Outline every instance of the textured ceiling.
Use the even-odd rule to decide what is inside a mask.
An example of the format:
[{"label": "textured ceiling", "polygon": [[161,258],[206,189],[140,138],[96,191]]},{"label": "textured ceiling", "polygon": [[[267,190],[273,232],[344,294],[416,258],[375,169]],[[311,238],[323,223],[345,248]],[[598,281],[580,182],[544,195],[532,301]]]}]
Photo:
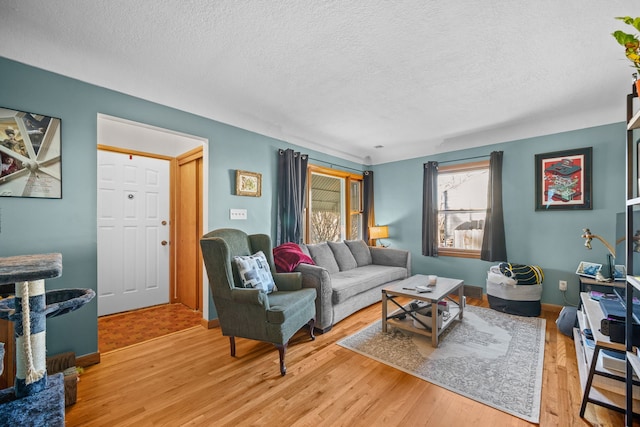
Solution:
[{"label": "textured ceiling", "polygon": [[18,61],[360,163],[374,164],[622,121],[625,117],[624,95],[630,90],[632,68],[610,33],[625,26],[613,16],[640,16],[639,0],[438,1],[426,0],[336,0],[332,1],[272,0],[1,0],[0,5],[0,56]]}]

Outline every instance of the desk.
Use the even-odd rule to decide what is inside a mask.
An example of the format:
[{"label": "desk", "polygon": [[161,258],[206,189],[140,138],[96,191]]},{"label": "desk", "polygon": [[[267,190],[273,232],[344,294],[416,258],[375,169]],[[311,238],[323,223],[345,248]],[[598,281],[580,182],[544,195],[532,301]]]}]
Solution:
[{"label": "desk", "polygon": [[613,288],[624,288],[627,282],[623,281],[616,281],[606,282],[600,281],[586,277],[578,276],[580,283],[580,293],[585,292],[589,292],[592,290],[599,290],[597,289],[593,289],[594,286],[604,288],[601,292],[609,293],[613,292]]},{"label": "desk", "polygon": [[[605,293],[613,293],[613,288],[624,288],[627,282],[623,281],[617,281],[605,282],[578,275],[580,284],[580,294],[584,293],[588,293],[593,290]],[[582,305],[582,299],[579,299],[578,309],[581,309]]]}]

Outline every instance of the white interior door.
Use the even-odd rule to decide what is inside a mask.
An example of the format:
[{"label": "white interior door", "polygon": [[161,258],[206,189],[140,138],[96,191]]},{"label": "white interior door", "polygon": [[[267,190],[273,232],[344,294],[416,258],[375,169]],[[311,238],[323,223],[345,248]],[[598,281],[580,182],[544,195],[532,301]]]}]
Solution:
[{"label": "white interior door", "polygon": [[98,194],[97,198],[98,226],[97,240],[98,262],[98,316],[161,304],[169,302],[169,161],[139,156],[134,156],[108,151],[98,150]]}]

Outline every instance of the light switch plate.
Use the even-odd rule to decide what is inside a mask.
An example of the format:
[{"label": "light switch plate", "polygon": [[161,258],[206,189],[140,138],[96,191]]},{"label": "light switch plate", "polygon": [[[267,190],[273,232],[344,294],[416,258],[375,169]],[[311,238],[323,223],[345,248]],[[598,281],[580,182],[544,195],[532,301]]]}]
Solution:
[{"label": "light switch plate", "polygon": [[246,220],[247,218],[247,210],[245,209],[230,209],[230,219],[233,220]]}]

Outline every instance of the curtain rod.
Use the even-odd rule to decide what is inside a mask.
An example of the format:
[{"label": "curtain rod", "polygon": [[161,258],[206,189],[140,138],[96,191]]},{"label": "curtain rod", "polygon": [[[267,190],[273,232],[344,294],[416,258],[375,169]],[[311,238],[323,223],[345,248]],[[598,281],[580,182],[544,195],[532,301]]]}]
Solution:
[{"label": "curtain rod", "polygon": [[331,162],[313,158],[309,156],[309,160],[314,160],[312,161],[320,162],[328,164],[333,168],[335,166],[346,169],[348,169],[362,173],[367,172],[361,170],[337,164]]},{"label": "curtain rod", "polygon": [[445,161],[437,162],[440,164],[442,164],[454,162],[463,161],[476,159],[490,157],[490,155],[480,155],[478,156],[468,157],[466,158],[449,160]]}]

